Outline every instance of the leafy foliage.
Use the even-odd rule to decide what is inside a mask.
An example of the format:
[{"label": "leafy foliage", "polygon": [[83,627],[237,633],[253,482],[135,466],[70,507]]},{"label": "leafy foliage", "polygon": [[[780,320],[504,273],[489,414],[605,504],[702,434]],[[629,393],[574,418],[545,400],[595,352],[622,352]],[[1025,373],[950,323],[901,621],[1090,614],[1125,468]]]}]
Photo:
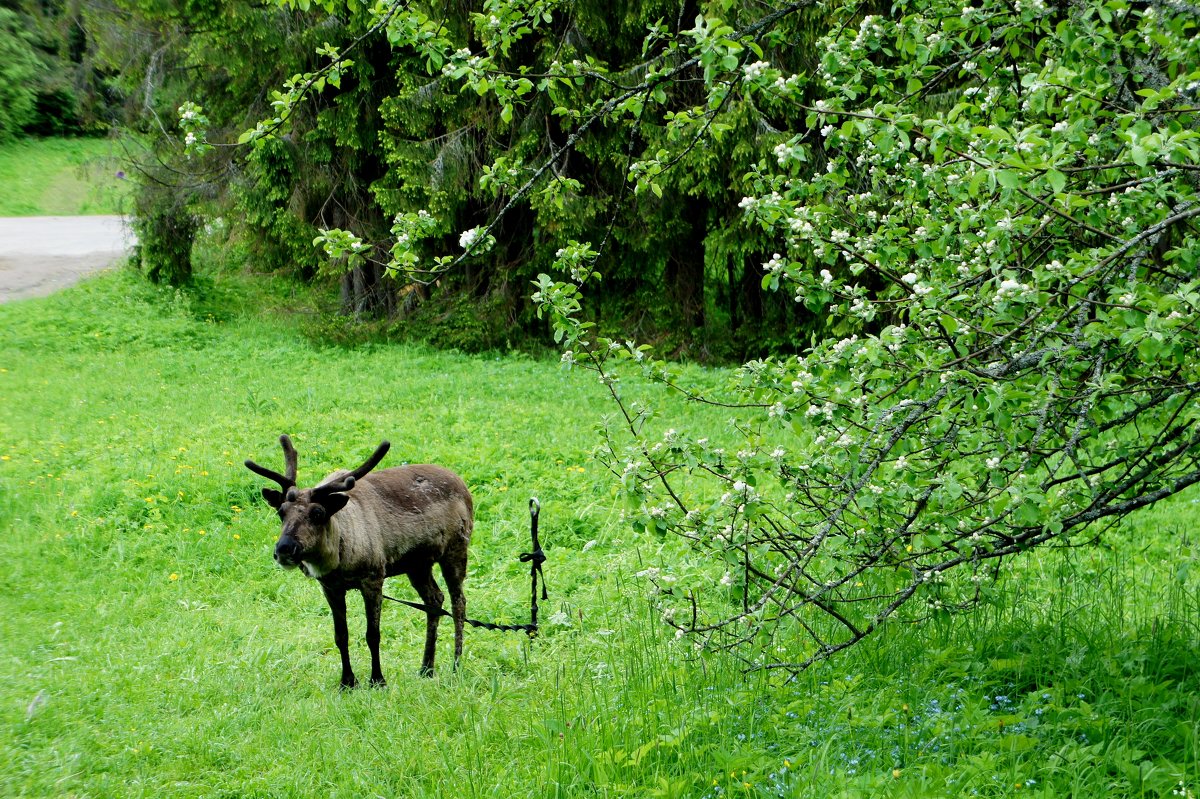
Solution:
[{"label": "leafy foliage", "polygon": [[[636,345],[596,338],[571,306],[572,284],[543,279],[540,295],[573,349],[565,359],[597,371],[622,410],[622,446],[611,432],[603,456],[633,500],[637,525],[681,535],[727,569],[726,580],[737,582],[740,607],[701,611],[694,591],[664,591],[672,623],[710,646],[736,646],[753,666],[798,671],[862,639],[894,616],[914,621],[972,606],[984,597],[1002,561],[1037,545],[1083,543],[1116,519],[1200,481],[1200,437],[1197,432],[1197,181],[1197,77],[1196,19],[1188,10],[1134,9],[1119,3],[1088,9],[982,4],[959,15],[932,3],[917,3],[890,19],[834,9],[815,74],[789,74],[763,61],[721,63],[728,82],[709,77],[710,97],[736,90],[803,107],[806,123],[750,176],[755,188],[741,203],[748,217],[780,245],[765,266],[764,287],[785,292],[842,331],[795,359],[749,361],[726,392],[690,391]],[[734,452],[676,430],[652,433],[648,412],[626,400],[617,383],[620,361],[633,362],[653,381],[730,409]],[[777,639],[797,641],[778,658]],[[804,165],[816,159],[825,167],[814,175]],[[701,477],[701,490],[678,475]]]},{"label": "leafy foliage", "polygon": [[96,58],[96,45],[85,4],[58,0],[8,0],[0,10],[0,110],[0,137],[20,132],[36,135],[95,135],[107,131],[117,99],[111,78],[106,69]]},{"label": "leafy foliage", "polygon": [[198,220],[188,207],[186,197],[161,185],[145,184],[135,199],[135,212],[132,226],[137,236],[136,253],[135,258],[151,282],[179,286],[187,283],[193,275],[192,250],[198,227]]},{"label": "leafy foliage", "polygon": [[0,142],[10,138],[30,124],[34,117],[36,95],[32,83],[37,73],[38,63],[32,47],[31,38],[24,28],[21,18],[13,11],[7,8],[0,8]]},{"label": "leafy foliage", "polygon": [[[398,283],[382,279],[388,264],[399,281],[425,286],[420,295],[440,313],[485,296],[505,304],[506,339],[545,338],[546,330],[523,289],[573,241],[604,242],[606,281],[589,295],[589,305],[612,332],[637,327],[672,351],[716,358],[774,347],[793,349],[823,328],[823,316],[758,290],[763,239],[737,208],[747,171],[778,143],[780,130],[801,119],[802,111],[781,104],[765,105],[730,94],[720,103],[721,121],[715,122],[699,91],[704,67],[698,61],[662,77],[681,51],[676,41],[694,11],[665,2],[622,5],[594,2],[488,3],[483,12],[431,4],[295,4],[251,8],[225,1],[210,25],[185,35],[172,8],[131,2],[130,9],[159,35],[126,58],[136,64],[126,88],[157,110],[157,121],[141,112],[129,121],[165,146],[158,155],[182,174],[178,182],[199,185],[212,214],[227,214],[232,201],[263,263],[273,258],[306,277],[314,275],[311,227],[350,231],[365,245],[353,263],[343,259],[319,271],[341,281],[347,311],[380,310],[405,318],[412,308]],[[819,30],[815,14],[797,13],[780,21],[780,37],[766,44],[779,61],[799,68]],[[229,142],[273,149],[272,140],[285,141],[291,163],[286,180],[264,184],[256,154],[243,161]],[[711,133],[704,147],[681,147],[672,165],[652,159],[687,138],[689,130]],[[202,104],[209,123],[201,127],[172,120],[186,98]],[[455,250],[465,233],[477,229],[495,246]],[[422,210],[435,222],[416,237],[403,220]],[[164,70],[164,63],[217,68]]]},{"label": "leafy foliage", "polygon": [[[987,2],[967,8],[926,0],[898,5],[887,19],[850,4],[822,8],[818,64],[771,63],[809,2],[777,3],[744,21],[733,8],[710,8],[690,28],[650,25],[637,70],[620,75],[586,52],[568,62],[570,35],[547,63],[538,45],[556,18],[554,5],[494,2],[472,20],[481,48],[455,47],[455,32],[406,7],[388,6],[376,16],[392,44],[501,108],[493,126],[518,138],[541,109],[559,120],[561,138],[546,156],[514,158],[511,148],[481,168],[480,185],[495,193],[497,210],[460,236],[461,256],[422,256],[415,236],[398,235],[390,267],[413,276],[438,276],[472,259],[478,238],[512,243],[506,226],[527,207],[547,229],[547,211],[614,200],[677,197],[685,213],[653,227],[654,252],[672,252],[679,224],[702,232],[708,212],[694,178],[754,107],[771,126],[770,157],[753,154],[738,208],[774,253],[763,262],[762,286],[789,298],[829,332],[800,357],[750,361],[723,392],[689,387],[637,342],[605,335],[590,296],[605,296],[630,263],[623,204],[609,214],[576,213],[553,230],[572,236],[554,255],[559,278],[539,274],[535,298],[566,348],[564,361],[595,371],[620,410],[601,447],[601,457],[622,483],[639,529],[673,533],[693,543],[736,590],[704,610],[694,591],[661,585],[667,619],[705,646],[734,648],[754,667],[799,671],[867,637],[895,615],[912,621],[976,605],[1005,560],[1036,546],[1090,541],[1109,523],[1200,481],[1200,435],[1197,431],[1197,172],[1197,20],[1190,7],[1132,7],[1119,0],[1089,8]],[[658,427],[652,412],[621,389],[626,363],[656,383],[732,413],[728,442]],[[693,322],[682,287],[694,286],[694,260],[674,263],[682,280],[667,279],[662,295]],[[595,158],[610,157],[591,187],[561,168],[570,157]],[[606,270],[609,253],[625,256]]]}]

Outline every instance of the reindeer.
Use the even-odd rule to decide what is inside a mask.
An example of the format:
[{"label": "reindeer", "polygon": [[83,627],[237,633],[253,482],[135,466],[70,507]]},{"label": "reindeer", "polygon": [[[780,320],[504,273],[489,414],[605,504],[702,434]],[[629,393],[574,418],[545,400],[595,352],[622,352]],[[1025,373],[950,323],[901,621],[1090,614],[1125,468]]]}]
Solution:
[{"label": "reindeer", "polygon": [[384,579],[405,573],[425,605],[427,618],[426,637],[420,675],[433,676],[437,629],[445,598],[432,577],[433,563],[438,563],[451,599],[455,632],[454,661],[456,669],[461,655],[466,603],[463,587],[467,566],[467,551],[473,527],[473,499],[463,480],[450,470],[434,465],[409,465],[372,472],[391,446],[384,440],[366,462],[353,471],[337,470],[312,489],[296,489],[297,454],[288,435],[279,437],[285,456],[285,472],[281,474],[246,459],[246,468],[279,484],[280,490],[262,488],[262,495],[283,520],[273,557],[284,569],[297,568],[320,583],[333,616],[335,642],[341,655],[341,686],[348,689],[358,684],[349,661],[345,595],[348,590],[360,590],[366,610],[366,639],[371,655],[371,685],[386,685],[379,661],[380,623]]}]

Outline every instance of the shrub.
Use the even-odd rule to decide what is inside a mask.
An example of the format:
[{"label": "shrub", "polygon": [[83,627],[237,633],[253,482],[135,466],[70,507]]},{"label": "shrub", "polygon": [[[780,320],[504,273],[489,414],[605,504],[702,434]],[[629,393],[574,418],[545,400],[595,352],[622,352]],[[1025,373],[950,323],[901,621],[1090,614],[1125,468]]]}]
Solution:
[{"label": "shrub", "polygon": [[192,247],[198,227],[197,219],[188,206],[186,199],[177,188],[148,183],[142,185],[135,199],[135,211],[133,227],[138,239],[135,258],[150,281],[178,286],[188,282],[192,276]]}]

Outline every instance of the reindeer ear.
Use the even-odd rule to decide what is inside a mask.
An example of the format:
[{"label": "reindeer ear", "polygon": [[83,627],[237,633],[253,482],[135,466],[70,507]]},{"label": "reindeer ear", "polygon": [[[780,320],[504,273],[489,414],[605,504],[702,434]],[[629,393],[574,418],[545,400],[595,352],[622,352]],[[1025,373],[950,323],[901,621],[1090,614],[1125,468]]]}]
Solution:
[{"label": "reindeer ear", "polygon": [[332,493],[321,498],[319,502],[325,509],[328,516],[331,516],[342,509],[348,503],[349,497],[347,494],[337,493]]},{"label": "reindeer ear", "polygon": [[261,490],[264,498],[274,509],[279,509],[285,499],[283,493],[277,490],[269,488],[262,488]]}]

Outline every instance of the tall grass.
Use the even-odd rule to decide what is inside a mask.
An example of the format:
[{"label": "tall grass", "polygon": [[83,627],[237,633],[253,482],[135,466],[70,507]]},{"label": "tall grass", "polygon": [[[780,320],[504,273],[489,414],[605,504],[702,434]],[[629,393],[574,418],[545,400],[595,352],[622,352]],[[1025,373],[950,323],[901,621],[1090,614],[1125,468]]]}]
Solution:
[{"label": "tall grass", "polygon": [[[1032,554],[1019,561],[991,604],[971,616],[885,632],[832,663],[794,679],[744,671],[735,659],[696,652],[653,617],[638,570],[689,558],[680,541],[637,535],[623,525],[613,482],[589,458],[593,423],[610,409],[586,376],[560,370],[556,361],[511,354],[473,357],[412,347],[329,348],[302,335],[306,294],[297,288],[226,277],[180,293],[152,288],[117,272],[54,296],[0,308],[0,796],[352,797],[783,796],[1174,796],[1200,786],[1196,508],[1190,496],[1143,513],[1097,548]],[[383,436],[394,442],[387,462],[440,462],[462,473],[476,497],[477,521],[468,585],[469,615],[508,623],[528,617],[528,574],[515,557],[528,546],[528,496],[541,498],[550,592],[539,639],[469,629],[462,669],[450,672],[444,634],[436,679],[416,677],[424,619],[401,605],[385,608],[383,653],[389,689],[341,692],[329,614],[315,584],[271,564],[276,525],[242,459],[277,464],[281,431],[297,440],[302,484],[364,457]],[[668,419],[680,429],[719,423],[688,406],[667,405]],[[351,612],[352,659],[365,665],[362,613]],[[404,581],[391,581],[390,594],[412,597]]]}]

